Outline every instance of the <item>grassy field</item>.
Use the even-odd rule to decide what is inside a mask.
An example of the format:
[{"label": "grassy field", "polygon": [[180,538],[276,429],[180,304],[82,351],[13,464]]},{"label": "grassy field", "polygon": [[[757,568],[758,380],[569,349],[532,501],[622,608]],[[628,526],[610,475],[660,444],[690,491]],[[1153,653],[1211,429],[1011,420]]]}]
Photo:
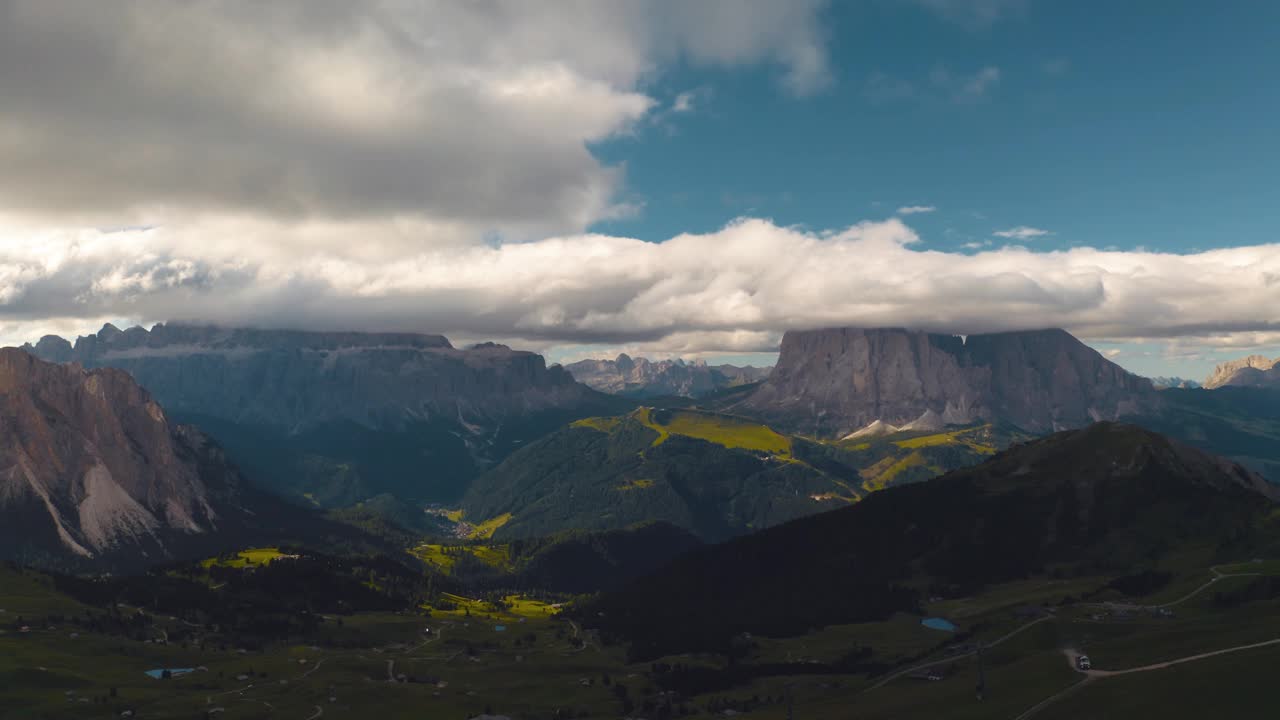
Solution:
[{"label": "grassy field", "polygon": [[[869,492],[880,490],[892,483],[901,473],[913,467],[925,466],[927,462],[923,456],[917,452],[912,452],[904,457],[888,457],[862,471],[863,480],[862,489]],[[940,468],[931,468],[936,473],[940,473]]]},{"label": "grassy field", "polygon": [[504,544],[485,544],[447,545],[431,543],[424,543],[413,548],[410,553],[424,562],[445,573],[450,573],[461,557],[468,556],[498,570],[505,571],[512,569],[512,564],[509,546]]},{"label": "grassy field", "polygon": [[289,557],[276,548],[254,548],[241,551],[231,558],[210,558],[202,562],[202,566],[206,568],[216,566],[242,569],[248,567],[267,564],[281,557]]},{"label": "grassy field", "polygon": [[[225,642],[157,644],[145,641],[194,627],[181,620],[156,615],[145,638],[96,634],[69,622],[35,623],[27,634],[13,628],[17,615],[83,615],[88,608],[55,592],[43,575],[0,570],[0,718],[51,720],[117,717],[121,710],[136,710],[140,718],[193,718],[220,707],[214,718],[342,718],[376,714],[380,719],[472,717],[488,711],[517,718],[549,718],[557,711],[585,718],[649,717],[639,705],[660,700],[660,685],[649,664],[628,664],[624,647],[609,646],[558,614],[559,607],[527,596],[507,595],[497,602],[455,595],[444,596],[449,607],[328,617],[313,635],[247,650]],[[805,667],[813,663],[831,664],[864,647],[876,661],[901,669],[939,660],[945,679],[932,681],[903,676],[874,689],[879,679],[859,674],[773,674],[681,700],[694,719],[721,716],[724,701],[751,705],[750,717],[777,720],[787,717],[783,696],[793,697],[796,717],[849,718],[1011,718],[1083,680],[1067,663],[1064,648],[1081,648],[1100,669],[1118,670],[1280,637],[1280,598],[1226,609],[1209,592],[1179,606],[1173,618],[1141,614],[1095,620],[1096,606],[1060,602],[1106,585],[1108,578],[1041,579],[998,585],[977,596],[929,602],[925,612],[948,617],[973,636],[963,639],[922,627],[918,616],[901,614],[883,622],[833,626],[791,638],[757,638],[739,664]],[[1278,645],[1153,671],[1089,681],[1037,714],[1036,718],[1132,718],[1266,717],[1278,706],[1267,682],[1280,655]],[[724,667],[717,655],[664,657],[663,662],[706,668]],[[978,661],[963,655],[977,640],[988,646],[982,657],[985,699],[977,700]],[[199,668],[192,675],[155,681],[143,673],[159,668]],[[1056,613],[1034,622],[1014,612],[1015,607],[1053,605]],[[623,684],[636,707],[624,714],[615,684]],[[245,568],[270,560],[258,549],[246,552]],[[1230,591],[1252,580],[1233,577],[1214,584]],[[1187,578],[1208,577],[1208,567],[1186,571]]]},{"label": "grassy field", "polygon": [[571,423],[572,427],[590,428],[601,432],[608,433],[613,432],[622,422],[625,418],[618,416],[612,417],[595,417],[585,418]]},{"label": "grassy field", "polygon": [[653,424],[669,433],[701,439],[731,448],[738,448],[768,453],[782,457],[791,457],[791,439],[763,425],[726,416],[689,411],[673,411],[664,425]]}]

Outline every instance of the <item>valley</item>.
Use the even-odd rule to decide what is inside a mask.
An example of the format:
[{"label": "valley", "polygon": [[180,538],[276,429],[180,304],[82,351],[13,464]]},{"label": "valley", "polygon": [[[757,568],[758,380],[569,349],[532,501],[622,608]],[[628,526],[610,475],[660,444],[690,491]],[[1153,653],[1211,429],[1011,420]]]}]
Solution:
[{"label": "valley", "polygon": [[[1280,656],[1280,616],[1273,564],[1262,566],[1263,575],[1227,578],[1211,593],[1178,602],[1171,617],[1141,611],[1125,615],[1098,609],[1121,597],[1105,589],[1107,577],[1027,579],[926,606],[925,612],[951,618],[960,630],[954,634],[921,627],[918,616],[897,615],[883,622],[837,625],[783,639],[752,635],[731,664],[711,654],[678,654],[640,662],[544,602],[509,596],[501,606],[444,594],[456,607],[324,614],[316,629],[263,643],[241,636],[248,649],[220,637],[194,610],[162,601],[157,607],[118,606],[118,612],[148,618],[129,635],[96,630],[82,618],[112,611],[82,603],[55,590],[40,575],[1,569],[0,700],[14,718],[96,718],[131,710],[137,718],[191,718],[351,717],[371,711],[388,718],[492,714],[536,718],[587,716],[713,717],[731,709],[761,718],[810,717],[891,718],[899,717],[1016,718],[1118,717],[1159,707],[1162,718],[1197,718],[1210,706],[1245,715],[1269,708],[1269,685],[1262,676]],[[1083,676],[1063,660],[1065,650],[1088,652],[1100,673]],[[1237,605],[1235,598],[1250,594],[1261,578],[1275,579],[1271,593]],[[153,679],[144,673],[154,668],[196,668],[171,679]],[[1143,672],[1107,674],[1183,658],[1196,659]],[[1209,573],[1189,570],[1173,583],[1202,580]],[[980,676],[985,681],[983,701],[974,696]],[[982,644],[981,676],[974,648]],[[21,633],[17,618],[32,629]]]}]

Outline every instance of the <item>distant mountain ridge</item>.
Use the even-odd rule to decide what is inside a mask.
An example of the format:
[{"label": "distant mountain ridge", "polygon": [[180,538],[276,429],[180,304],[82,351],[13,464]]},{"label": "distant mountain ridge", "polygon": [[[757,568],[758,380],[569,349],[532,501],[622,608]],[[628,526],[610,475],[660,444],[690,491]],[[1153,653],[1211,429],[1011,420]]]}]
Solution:
[{"label": "distant mountain ridge", "polygon": [[292,431],[339,419],[377,428],[409,421],[442,419],[468,426],[497,422],[508,416],[571,406],[588,399],[591,392],[558,366],[547,367],[541,355],[491,343],[457,350],[443,336],[400,333],[323,332],[167,324],[121,330],[107,323],[97,334],[78,338],[73,345],[63,338],[48,335],[27,350],[51,362],[78,362],[86,367],[116,367],[128,371],[172,411],[200,413],[236,422],[270,426]]},{"label": "distant mountain ridge", "polygon": [[207,431],[221,443],[249,476],[280,493],[325,507],[341,507],[385,492],[414,501],[445,501],[457,496],[471,478],[521,444],[576,418],[628,409],[630,405],[578,383],[561,366],[548,366],[540,355],[491,343],[458,350],[443,336],[405,333],[320,332],[169,324],[120,330],[109,324],[96,334],[78,338],[74,344],[51,335],[26,349],[48,360],[122,369],[147,388],[170,413]]},{"label": "distant mountain ridge", "polygon": [[758,382],[767,377],[772,367],[742,367],[726,364],[712,366],[701,360],[690,363],[677,359],[652,361],[643,357],[633,358],[623,352],[613,360],[593,359],[578,361],[564,366],[574,378],[601,392],[643,398],[666,396],[697,397],[726,388]]},{"label": "distant mountain ridge", "polygon": [[1061,329],[960,336],[936,334],[897,328],[835,328],[785,333],[777,366],[766,381],[752,392],[723,409],[757,418],[786,430],[824,437],[843,437],[878,423],[924,430],[983,421],[1009,423],[1030,432],[1044,433],[1137,413],[1157,399],[1150,381],[1127,372]]},{"label": "distant mountain ridge", "polygon": [[1199,381],[1173,376],[1156,376],[1149,378],[1157,389],[1167,389],[1171,388],[1180,389],[1197,389],[1203,387]]},{"label": "distant mountain ridge", "polygon": [[1207,390],[1226,386],[1280,388],[1280,358],[1272,359],[1259,355],[1253,355],[1219,364],[1203,385]]}]

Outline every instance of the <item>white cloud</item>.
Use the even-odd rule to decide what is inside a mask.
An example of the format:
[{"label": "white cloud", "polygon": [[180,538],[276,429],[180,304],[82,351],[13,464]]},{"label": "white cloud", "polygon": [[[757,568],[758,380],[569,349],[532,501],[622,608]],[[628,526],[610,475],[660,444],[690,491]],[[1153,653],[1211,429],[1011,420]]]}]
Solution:
[{"label": "white cloud", "polygon": [[676,113],[691,112],[694,108],[694,103],[695,93],[691,91],[679,93],[672,104],[671,111]]},{"label": "white cloud", "polygon": [[185,224],[195,216],[252,218],[263,223],[371,222],[433,229],[432,233],[411,233],[416,246],[474,241],[488,233],[523,240],[576,231],[630,209],[618,201],[623,169],[602,164],[587,146],[629,131],[657,105],[645,89],[674,63],[731,68],[754,64],[778,68],[786,92],[812,93],[831,81],[817,0],[790,3],[726,0],[680,3],[609,0],[545,3],[522,2],[287,0],[269,3],[119,1],[86,11],[76,3],[2,0],[0,15],[0,212],[21,213],[34,222],[112,226]]},{"label": "white cloud", "polygon": [[907,216],[917,214],[934,213],[937,208],[933,206],[915,205],[899,207],[896,212],[900,215]]},{"label": "white cloud", "polygon": [[1028,226],[1018,226],[1008,229],[994,232],[993,236],[1002,238],[1024,240],[1033,239],[1051,234],[1050,231]]},{"label": "white cloud", "polygon": [[[360,253],[355,237],[374,247],[412,245],[403,238],[372,235],[387,228],[339,224],[307,226],[204,223],[112,232],[80,228],[32,230],[0,220],[0,277],[5,278],[0,318],[34,334],[42,318],[59,318],[59,330],[80,318],[89,327],[103,317],[134,318],[146,322],[172,319],[269,326],[433,331],[466,338],[508,338],[541,348],[569,345],[641,346],[680,355],[714,352],[767,352],[785,329],[841,325],[908,326],[963,333],[1061,325],[1086,337],[1112,339],[1198,337],[1255,341],[1280,334],[1280,322],[1258,308],[1280,307],[1280,245],[1231,248],[1188,255],[1075,248],[1045,253],[1010,246],[971,254],[921,249],[914,231],[898,219],[862,223],[836,231],[806,231],[747,218],[710,234],[682,234],[660,243],[595,234],[558,236],[527,243],[419,249],[389,257],[379,251]],[[305,254],[281,249],[306,246]]]}]

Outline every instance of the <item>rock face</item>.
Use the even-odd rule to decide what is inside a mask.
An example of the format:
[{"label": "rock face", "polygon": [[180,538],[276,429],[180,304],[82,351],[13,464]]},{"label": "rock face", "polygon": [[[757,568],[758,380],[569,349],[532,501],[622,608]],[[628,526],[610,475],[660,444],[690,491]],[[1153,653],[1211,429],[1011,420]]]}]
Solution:
[{"label": "rock face", "polygon": [[757,382],[768,376],[772,368],[743,367],[728,365],[709,366],[703,360],[688,364],[679,359],[652,361],[646,358],[632,358],[624,353],[613,360],[584,360],[565,366],[575,379],[601,392],[640,398],[663,396],[697,397],[722,389]]},{"label": "rock face", "polygon": [[767,381],[731,408],[793,431],[827,437],[843,437],[868,427],[871,434],[885,429],[876,423],[925,429],[982,421],[1005,422],[1031,432],[1048,432],[1135,413],[1155,397],[1149,380],[1130,374],[1060,329],[956,337],[895,328],[877,329],[842,328],[787,333],[783,338],[779,362]]},{"label": "rock face", "polygon": [[489,343],[463,350],[452,347],[443,336],[393,333],[313,332],[157,324],[149,331],[137,326],[124,332],[108,324],[98,334],[78,338],[73,346],[59,337],[46,337],[26,349],[48,361],[75,361],[86,367],[115,367],[125,370],[159,399],[169,411],[195,413],[238,423],[296,431],[336,421],[350,421],[373,428],[394,427],[406,422],[442,420],[473,428],[497,424],[508,418],[545,410],[572,407],[589,400],[592,393],[557,365],[548,368],[540,355]]},{"label": "rock face", "polygon": [[96,558],[126,551],[155,553],[163,557],[167,546],[183,537],[217,532],[221,513],[215,509],[208,484],[221,484],[235,472],[203,454],[205,442],[196,430],[171,426],[160,406],[124,372],[108,369],[86,371],[76,366],[47,363],[23,351],[9,347],[0,350],[0,546],[0,556],[24,558],[65,555],[77,558]]},{"label": "rock face", "polygon": [[1257,354],[1245,358],[1231,361],[1218,365],[1212,374],[1204,383],[1203,387],[1207,389],[1228,386],[1253,387],[1280,388],[1280,358],[1272,359]]}]

